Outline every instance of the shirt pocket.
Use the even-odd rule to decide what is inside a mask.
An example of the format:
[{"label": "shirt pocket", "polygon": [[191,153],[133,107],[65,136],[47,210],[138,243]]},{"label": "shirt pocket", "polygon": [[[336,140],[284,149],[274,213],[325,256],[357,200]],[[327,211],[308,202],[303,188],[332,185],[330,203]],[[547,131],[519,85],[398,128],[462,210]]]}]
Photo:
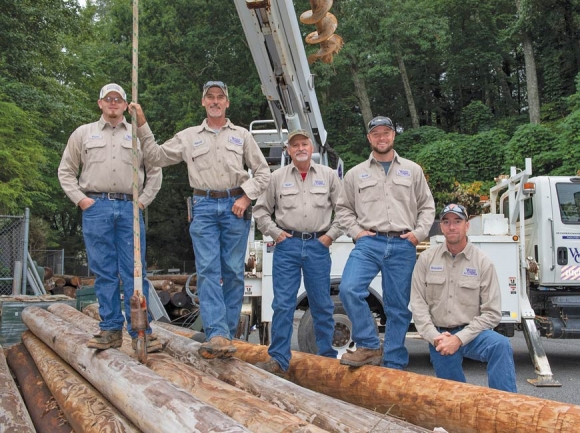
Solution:
[{"label": "shirt pocket", "polygon": [[328,189],[326,188],[311,188],[310,192],[312,199],[313,206],[317,208],[325,208],[330,204]]},{"label": "shirt pocket", "polygon": [[366,203],[378,201],[380,198],[380,194],[379,189],[377,186],[378,182],[375,178],[367,181],[360,182],[358,186],[360,199],[362,203]]},{"label": "shirt pocket", "polygon": [[92,163],[101,163],[107,161],[107,149],[105,140],[91,140],[86,143],[85,148],[85,153],[84,164],[89,165]]},{"label": "shirt pocket", "polygon": [[426,277],[426,298],[428,305],[433,303],[437,304],[441,301],[445,288],[446,278],[444,274],[436,273],[428,273]]},{"label": "shirt pocket", "polygon": [[480,282],[479,278],[471,277],[464,277],[459,279],[458,283],[459,289],[457,296],[458,296],[458,301],[461,305],[465,306],[474,307],[479,307],[480,303]]},{"label": "shirt pocket", "polygon": [[281,209],[286,210],[294,209],[298,207],[299,194],[299,190],[295,188],[285,188],[280,192],[279,201],[279,205]]},{"label": "shirt pocket", "polygon": [[198,171],[202,171],[207,170],[212,168],[213,164],[209,153],[210,149],[208,144],[203,144],[193,148],[191,152],[191,161],[194,168]]},{"label": "shirt pocket", "polygon": [[243,151],[244,153],[243,145],[239,145],[229,142],[225,146],[227,151],[225,156],[228,166],[232,165],[237,166],[243,166]]},{"label": "shirt pocket", "polygon": [[412,180],[410,177],[396,176],[393,179],[393,195],[396,199],[401,200],[407,201],[413,199],[411,198],[412,188]]},{"label": "shirt pocket", "polygon": [[[132,161],[133,156],[132,141],[127,140],[123,140],[121,143],[121,156],[122,160],[125,164],[132,165],[133,159]],[[139,146],[137,150],[138,156],[138,161],[140,162],[141,161],[139,149]]]}]

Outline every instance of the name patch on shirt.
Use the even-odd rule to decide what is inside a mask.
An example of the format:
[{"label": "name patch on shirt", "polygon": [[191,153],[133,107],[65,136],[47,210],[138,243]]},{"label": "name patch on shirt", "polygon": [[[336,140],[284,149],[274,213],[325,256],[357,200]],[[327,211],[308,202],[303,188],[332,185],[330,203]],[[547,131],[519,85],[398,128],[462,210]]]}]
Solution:
[{"label": "name patch on shirt", "polygon": [[103,137],[103,136],[98,134],[94,134],[89,137],[91,139],[102,139]]},{"label": "name patch on shirt", "polygon": [[444,267],[441,265],[431,265],[430,267],[430,271],[433,272],[442,272],[444,271]]},{"label": "name patch on shirt", "polygon": [[473,277],[477,277],[478,275],[478,271],[476,268],[472,268],[466,267],[463,272],[463,276]]},{"label": "name patch on shirt", "polygon": [[371,178],[371,175],[368,173],[362,173],[360,174],[359,175],[359,179],[363,179],[362,180],[366,179]]},{"label": "name patch on shirt", "polygon": [[313,186],[318,187],[320,187],[325,186],[325,182],[326,181],[322,180],[315,179],[313,182]]},{"label": "name patch on shirt", "polygon": [[124,140],[126,141],[130,141],[132,140],[132,136],[131,134],[127,134],[124,136]]},{"label": "name patch on shirt", "polygon": [[193,144],[194,147],[197,147],[203,144],[204,144],[204,140],[196,140],[198,141],[194,141]]},{"label": "name patch on shirt", "polygon": [[294,187],[294,183],[292,182],[285,182],[287,183],[283,183],[282,187],[285,188],[290,188]]},{"label": "name patch on shirt", "polygon": [[233,144],[237,146],[242,146],[243,144],[243,140],[240,138],[233,136],[229,136],[228,141]]},{"label": "name patch on shirt", "polygon": [[408,170],[402,169],[398,169],[396,175],[397,173],[397,176],[407,177],[411,177],[411,172]]}]

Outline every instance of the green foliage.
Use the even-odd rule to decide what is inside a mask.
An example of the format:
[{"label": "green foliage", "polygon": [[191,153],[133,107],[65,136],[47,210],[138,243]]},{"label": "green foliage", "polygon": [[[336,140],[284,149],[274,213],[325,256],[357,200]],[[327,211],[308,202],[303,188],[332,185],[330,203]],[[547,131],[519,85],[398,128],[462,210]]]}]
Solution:
[{"label": "green foliage", "polygon": [[561,166],[552,170],[550,174],[557,175],[575,175],[580,169],[580,109],[575,111],[568,116],[557,126],[558,138],[558,153],[561,159]]},{"label": "green foliage", "polygon": [[480,101],[474,101],[461,110],[461,132],[468,134],[472,134],[489,129],[493,123],[494,117],[490,109]]},{"label": "green foliage", "polygon": [[526,158],[532,158],[533,169],[534,175],[545,175],[562,166],[561,155],[558,151],[558,136],[550,129],[542,124],[538,125],[527,124],[519,127],[508,143],[505,149],[505,156],[504,169],[507,174],[510,166],[522,167]]}]

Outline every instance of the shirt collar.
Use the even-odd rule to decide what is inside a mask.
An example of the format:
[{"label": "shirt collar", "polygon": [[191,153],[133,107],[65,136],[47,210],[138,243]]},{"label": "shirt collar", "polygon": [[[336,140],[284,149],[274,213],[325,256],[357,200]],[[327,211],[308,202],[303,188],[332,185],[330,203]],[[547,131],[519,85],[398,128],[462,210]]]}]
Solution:
[{"label": "shirt collar", "polygon": [[[207,122],[207,118],[205,119],[204,119],[201,125],[201,129],[204,130],[215,133],[215,130],[209,126]],[[221,128],[226,128],[233,129],[233,125],[228,117],[227,119],[226,117],[226,122],[224,126]]]},{"label": "shirt collar", "polygon": [[[455,256],[457,256],[462,254],[467,258],[465,259],[470,260],[472,252],[474,247],[473,245],[468,238],[468,240],[467,244],[463,250]],[[444,242],[440,251],[441,258],[442,257],[443,257],[447,254],[451,256],[452,255],[450,251],[448,250],[446,242]]]},{"label": "shirt collar", "polygon": [[[98,122],[99,129],[102,130],[106,128],[108,125],[111,129],[113,127],[110,123],[105,120],[103,115],[102,114]],[[126,130],[130,130],[131,126],[127,121],[124,115],[122,121],[116,126],[123,126]]]}]

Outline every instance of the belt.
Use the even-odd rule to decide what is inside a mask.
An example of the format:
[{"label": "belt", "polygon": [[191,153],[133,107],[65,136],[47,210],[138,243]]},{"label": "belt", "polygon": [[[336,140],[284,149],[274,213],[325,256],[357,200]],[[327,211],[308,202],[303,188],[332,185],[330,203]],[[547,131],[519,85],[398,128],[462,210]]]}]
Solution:
[{"label": "belt", "polygon": [[118,193],[110,192],[86,192],[85,195],[92,198],[98,198],[112,200],[117,200],[132,201],[133,199],[133,195],[131,194]]},{"label": "belt", "polygon": [[245,194],[244,193],[244,190],[240,187],[224,190],[211,190],[193,189],[193,195],[198,196],[205,196],[211,198],[226,198]]},{"label": "belt", "polygon": [[462,325],[459,325],[455,327],[450,328],[444,327],[436,327],[439,331],[440,332],[450,332],[450,333],[461,330],[467,326],[466,324]]},{"label": "belt", "polygon": [[327,231],[311,232],[303,232],[284,229],[283,228],[281,229],[288,233],[293,237],[300,238],[303,240],[306,240],[315,239],[320,237],[327,233],[325,232]]},{"label": "belt", "polygon": [[400,237],[405,234],[410,232],[410,230],[396,231],[392,231],[382,232],[374,230],[368,230],[378,236],[392,237],[396,237],[396,238]]}]

